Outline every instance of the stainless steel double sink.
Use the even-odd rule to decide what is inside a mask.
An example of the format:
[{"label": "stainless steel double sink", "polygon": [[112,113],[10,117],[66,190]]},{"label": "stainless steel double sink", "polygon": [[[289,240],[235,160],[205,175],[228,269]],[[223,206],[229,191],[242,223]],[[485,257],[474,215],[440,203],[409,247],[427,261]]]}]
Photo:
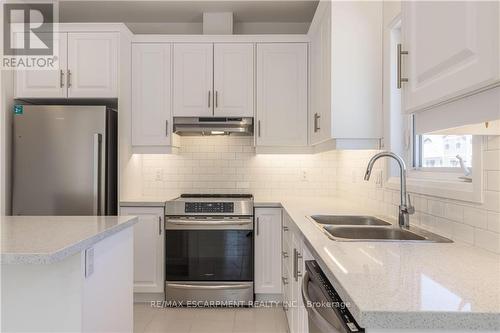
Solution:
[{"label": "stainless steel double sink", "polygon": [[381,242],[395,241],[408,242],[423,242],[448,243],[453,241],[446,238],[422,229],[411,226],[410,229],[405,229],[395,226],[388,222],[373,216],[330,215],[313,215],[308,217],[322,229],[329,238],[339,241],[366,241]]}]

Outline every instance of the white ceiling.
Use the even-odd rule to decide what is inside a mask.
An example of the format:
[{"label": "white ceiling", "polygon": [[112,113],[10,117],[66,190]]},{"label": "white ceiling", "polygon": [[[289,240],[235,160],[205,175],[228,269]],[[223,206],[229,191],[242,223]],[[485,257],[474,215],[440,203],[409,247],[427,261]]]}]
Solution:
[{"label": "white ceiling", "polygon": [[112,22],[135,23],[202,23],[202,12],[234,12],[234,22],[311,22],[318,3],[316,0],[302,1],[285,0],[277,1],[191,1],[187,0],[181,1],[124,1],[120,0],[112,1],[82,1],[64,0],[59,2],[60,22]]}]

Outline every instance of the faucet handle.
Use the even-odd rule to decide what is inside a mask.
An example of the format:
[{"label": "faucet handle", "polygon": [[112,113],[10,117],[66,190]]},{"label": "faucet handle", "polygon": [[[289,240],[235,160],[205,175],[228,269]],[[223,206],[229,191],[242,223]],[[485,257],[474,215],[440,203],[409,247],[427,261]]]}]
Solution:
[{"label": "faucet handle", "polygon": [[412,206],[410,194],[407,195],[408,199],[408,202],[406,210],[407,210],[408,214],[413,214],[415,213],[415,209],[414,206]]}]

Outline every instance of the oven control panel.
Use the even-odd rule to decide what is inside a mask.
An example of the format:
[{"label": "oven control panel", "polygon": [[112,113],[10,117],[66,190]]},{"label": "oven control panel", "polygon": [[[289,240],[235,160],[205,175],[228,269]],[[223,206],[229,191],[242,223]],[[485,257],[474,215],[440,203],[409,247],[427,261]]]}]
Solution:
[{"label": "oven control panel", "polygon": [[185,202],[185,213],[209,213],[207,214],[214,213],[234,213],[234,202]]}]

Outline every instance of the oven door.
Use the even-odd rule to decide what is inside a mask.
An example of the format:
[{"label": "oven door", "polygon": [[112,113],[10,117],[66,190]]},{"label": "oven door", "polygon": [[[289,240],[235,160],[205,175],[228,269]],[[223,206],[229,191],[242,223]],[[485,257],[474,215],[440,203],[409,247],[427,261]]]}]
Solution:
[{"label": "oven door", "polygon": [[179,282],[185,281],[198,282],[249,282],[253,281],[253,218],[217,219],[198,219],[168,218],[166,222],[166,281]]}]

